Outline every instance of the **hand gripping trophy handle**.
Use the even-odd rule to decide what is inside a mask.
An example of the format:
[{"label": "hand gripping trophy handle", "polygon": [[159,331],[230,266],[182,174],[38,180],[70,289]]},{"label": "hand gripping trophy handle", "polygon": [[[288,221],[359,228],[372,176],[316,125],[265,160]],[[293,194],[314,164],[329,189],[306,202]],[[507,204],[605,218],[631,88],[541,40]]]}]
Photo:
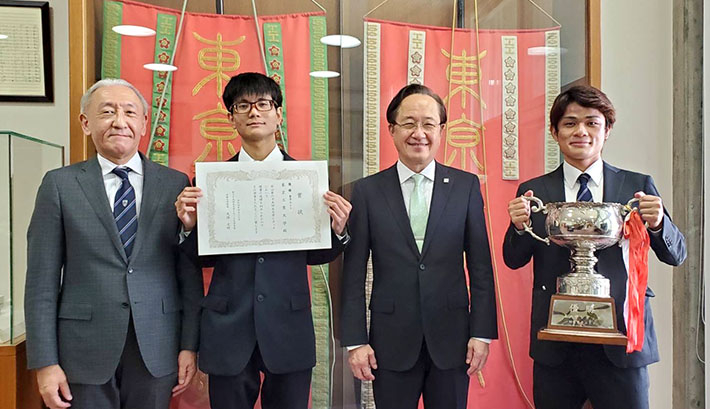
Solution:
[{"label": "hand gripping trophy handle", "polygon": [[[534,196],[521,196],[521,198],[530,202],[534,202],[530,204],[530,208],[531,214],[534,213],[542,212],[543,214],[547,213],[547,209],[540,199]],[[543,238],[539,236],[534,232],[532,228],[532,224],[530,220],[523,224],[524,231],[530,234],[535,239],[545,243],[545,244],[550,245],[550,238]]]},{"label": "hand gripping trophy handle", "polygon": [[[522,199],[532,202],[530,205],[530,209],[531,213],[537,213],[541,212],[545,214],[549,213],[546,205],[538,198],[534,196],[521,196]],[[530,234],[534,238],[550,246],[550,241],[549,237],[543,238],[536,234],[533,230],[531,220],[523,224],[524,231]],[[637,198],[633,198],[628,201],[626,205],[621,208],[622,216],[626,217],[627,215],[636,210],[632,206],[640,200]],[[649,223],[645,223],[647,227]]]}]

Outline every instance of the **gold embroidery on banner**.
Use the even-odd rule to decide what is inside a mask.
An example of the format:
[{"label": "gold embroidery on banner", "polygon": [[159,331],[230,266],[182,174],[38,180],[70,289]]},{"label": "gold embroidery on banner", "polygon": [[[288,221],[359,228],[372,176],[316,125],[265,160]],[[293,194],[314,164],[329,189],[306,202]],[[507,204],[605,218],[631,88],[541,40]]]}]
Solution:
[{"label": "gold embroidery on banner", "polygon": [[446,165],[452,165],[458,158],[460,169],[468,170],[468,158],[470,158],[475,166],[474,173],[485,173],[485,169],[481,160],[477,155],[477,149],[481,143],[482,132],[486,130],[482,123],[477,122],[472,118],[466,117],[466,112],[476,112],[482,109],[475,110],[471,107],[467,108],[468,94],[477,105],[483,109],[487,108],[486,103],[473,87],[479,84],[480,60],[487,55],[487,50],[483,50],[477,55],[467,55],[466,50],[462,50],[460,55],[452,54],[441,48],[442,55],[448,59],[449,63],[446,68],[446,77],[450,84],[457,86],[449,91],[444,100],[449,108],[449,112],[459,111],[451,108],[451,102],[455,101],[454,97],[460,93],[460,107],[462,111],[459,117],[450,121],[446,128],[444,161]]},{"label": "gold embroidery on banner", "polygon": [[204,147],[202,152],[196,161],[203,161],[211,151],[213,147],[213,142],[216,146],[217,152],[217,160],[221,161],[225,159],[223,155],[223,144],[226,142],[228,152],[232,156],[237,153],[231,141],[236,139],[237,133],[226,116],[228,112],[224,107],[220,100],[217,105],[216,109],[205,111],[194,116],[192,120],[201,120],[200,125],[200,133],[203,138],[209,141]]},{"label": "gold embroidery on banner", "polygon": [[470,156],[477,168],[482,171],[484,168],[482,164],[476,156],[474,149],[480,145],[482,125],[466,118],[465,113],[462,113],[460,118],[449,122],[447,128],[446,137],[447,149],[449,146],[455,148],[446,157],[445,164],[450,166],[454,162],[457,156],[459,156],[461,169],[466,169],[466,162],[467,156]]},{"label": "gold embroidery on banner", "polygon": [[426,43],[426,31],[410,30],[409,32],[408,59],[407,68],[408,84],[423,84],[425,72],[425,63],[424,59]]},{"label": "gold embroidery on banner", "polygon": [[461,93],[461,108],[466,109],[466,94],[472,95],[481,105],[484,109],[487,108],[485,103],[477,93],[471,87],[479,83],[478,72],[478,62],[487,55],[487,50],[482,51],[479,55],[467,56],[466,50],[462,50],[462,55],[450,55],[448,51],[441,49],[442,54],[452,62],[446,67],[446,77],[449,82],[458,86],[451,91],[444,100],[446,104],[449,98],[453,98],[456,94]]},{"label": "gold embroidery on banner", "polygon": [[[559,50],[560,44],[560,34],[559,30],[545,32],[545,51],[546,55],[545,80],[546,112],[549,112],[557,96],[560,92],[560,54]],[[546,124],[545,149],[545,172],[550,172],[556,169],[560,163],[560,153],[558,145],[552,136],[550,129],[549,115],[545,115]]]},{"label": "gold embroidery on banner", "polygon": [[379,172],[380,108],[380,24],[365,22],[365,41],[364,78],[365,88],[363,93],[364,99],[363,129],[364,133],[363,144],[364,154],[363,177]]},{"label": "gold embroidery on banner", "polygon": [[193,35],[200,43],[217,46],[201,48],[198,54],[198,62],[200,67],[205,70],[215,72],[203,78],[192,90],[192,96],[196,95],[206,83],[213,79],[217,80],[216,92],[218,97],[220,96],[223,88],[222,80],[229,81],[230,77],[224,72],[236,72],[240,65],[240,56],[238,52],[224,47],[237,45],[241,43],[246,39],[244,35],[235,40],[229,41],[223,41],[222,33],[217,33],[217,40],[211,40],[204,38],[194,31]]},{"label": "gold embroidery on banner", "polygon": [[502,51],[501,55],[502,63],[502,90],[502,112],[502,147],[501,151],[502,169],[502,180],[517,180],[519,177],[519,149],[518,142],[519,138],[518,75],[518,61],[517,36],[502,36],[501,41]]}]

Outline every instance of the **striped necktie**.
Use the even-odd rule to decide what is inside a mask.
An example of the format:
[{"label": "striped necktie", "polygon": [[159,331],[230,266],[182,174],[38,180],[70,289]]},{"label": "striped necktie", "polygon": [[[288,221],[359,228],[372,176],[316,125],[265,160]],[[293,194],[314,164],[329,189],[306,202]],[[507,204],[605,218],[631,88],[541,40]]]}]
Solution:
[{"label": "striped necktie", "polygon": [[113,213],[126,256],[130,257],[138,226],[137,221],[136,200],[135,191],[128,178],[128,173],[132,170],[129,168],[123,168],[115,167],[112,172],[121,178],[122,183],[115,196]]},{"label": "striped necktie", "polygon": [[580,202],[589,202],[593,201],[592,195],[590,189],[589,191],[588,183],[590,179],[590,175],[586,174],[587,173],[583,173],[578,177],[578,181],[580,185],[577,195],[576,200]]},{"label": "striped necktie", "polygon": [[410,218],[410,224],[417,246],[421,252],[423,246],[428,218],[428,210],[424,190],[424,176],[420,174],[415,174],[410,177],[414,180],[415,185],[410,198],[409,214]]}]

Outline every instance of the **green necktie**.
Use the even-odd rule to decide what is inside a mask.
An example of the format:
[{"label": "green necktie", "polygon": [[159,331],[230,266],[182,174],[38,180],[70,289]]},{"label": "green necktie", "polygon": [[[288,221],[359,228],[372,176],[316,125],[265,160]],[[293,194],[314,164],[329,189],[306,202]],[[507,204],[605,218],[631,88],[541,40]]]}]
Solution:
[{"label": "green necktie", "polygon": [[420,252],[421,252],[423,245],[425,236],[428,217],[428,210],[424,190],[424,176],[420,174],[415,174],[410,177],[414,180],[415,185],[410,198],[409,211],[410,223],[415,240]]}]

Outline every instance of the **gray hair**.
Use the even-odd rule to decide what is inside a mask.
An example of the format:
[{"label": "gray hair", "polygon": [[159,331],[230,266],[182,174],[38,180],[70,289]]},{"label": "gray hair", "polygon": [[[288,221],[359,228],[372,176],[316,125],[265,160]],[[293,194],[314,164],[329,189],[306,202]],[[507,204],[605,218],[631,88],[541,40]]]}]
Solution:
[{"label": "gray hair", "polygon": [[89,101],[94,92],[100,88],[107,86],[124,86],[132,90],[138,97],[142,105],[144,114],[147,114],[148,110],[148,105],[146,100],[135,86],[123,79],[106,78],[98,81],[95,83],[85,92],[80,101],[80,113],[84,114],[89,103]]}]

